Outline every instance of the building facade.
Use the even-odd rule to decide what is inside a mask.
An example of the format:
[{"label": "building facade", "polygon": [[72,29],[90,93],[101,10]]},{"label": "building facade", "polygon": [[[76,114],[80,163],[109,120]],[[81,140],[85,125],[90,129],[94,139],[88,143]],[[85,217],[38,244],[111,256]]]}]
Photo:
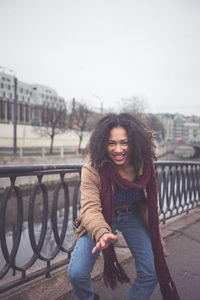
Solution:
[{"label": "building facade", "polygon": [[[65,101],[63,97],[60,97],[54,89],[42,85],[36,84],[31,84],[17,80],[16,88],[17,92],[17,122],[18,124],[42,126],[47,124],[49,115],[49,111],[56,110],[65,107]],[[15,80],[14,76],[7,74],[3,72],[0,72],[0,123],[13,123],[14,119],[14,110],[15,84]],[[48,111],[46,113],[43,111]]]},{"label": "building facade", "polygon": [[165,140],[168,141],[182,141],[186,143],[199,143],[200,141],[200,118],[195,116],[189,117],[188,117],[178,114],[172,115],[174,114],[157,114],[156,116],[158,117],[163,124],[165,131]]}]

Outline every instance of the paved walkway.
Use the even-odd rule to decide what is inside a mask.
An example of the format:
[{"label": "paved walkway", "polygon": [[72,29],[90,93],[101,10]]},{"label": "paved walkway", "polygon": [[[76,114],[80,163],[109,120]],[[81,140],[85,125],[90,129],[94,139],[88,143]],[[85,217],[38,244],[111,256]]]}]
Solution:
[{"label": "paved walkway", "polygon": [[[167,258],[167,261],[172,277],[176,284],[181,300],[200,300],[200,207],[188,215],[185,215],[179,219],[163,227],[163,231],[167,248],[169,254]],[[102,300],[125,300],[130,286],[129,284],[120,285],[116,290],[107,289],[104,285],[101,276],[98,277],[94,278],[93,285],[95,290],[100,296]],[[135,269],[133,259],[129,256],[124,264],[125,269],[132,280],[135,278]],[[162,297],[158,285],[150,299],[151,300],[162,300]],[[72,291],[64,297],[58,298],[60,300],[74,300],[76,299]]]},{"label": "paved walkway", "polygon": [[[199,207],[191,211],[188,215],[185,214],[175,220],[170,222],[168,221],[166,225],[162,226],[162,232],[165,239],[168,252],[167,262],[173,279],[175,281],[181,300],[200,300],[200,207]],[[22,291],[20,287],[1,296],[0,299],[5,300],[75,300],[75,297],[67,277],[66,266],[52,273],[51,278],[41,280],[41,278],[37,280],[35,284],[29,283]],[[100,296],[102,300],[125,300],[130,286],[129,284],[120,285],[117,289],[113,290],[106,288],[103,283],[102,276],[102,266],[103,268],[102,255],[96,262],[92,276],[94,289]],[[122,263],[131,280],[134,280],[136,274],[133,260],[127,247],[123,239],[119,235],[119,241],[116,249],[118,258]],[[150,299],[151,300],[162,300],[162,297],[158,285]]]}]

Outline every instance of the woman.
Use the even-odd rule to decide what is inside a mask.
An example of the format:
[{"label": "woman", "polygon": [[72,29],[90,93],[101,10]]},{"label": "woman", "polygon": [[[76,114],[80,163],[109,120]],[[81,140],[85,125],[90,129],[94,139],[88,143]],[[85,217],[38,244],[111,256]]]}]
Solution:
[{"label": "woman", "polygon": [[114,249],[114,243],[116,239],[115,230],[121,231],[134,258],[137,276],[131,287],[126,300],[148,300],[159,280],[163,299],[170,300],[178,300],[179,297],[174,284],[171,278],[165,261],[162,241],[160,236],[157,203],[157,188],[153,160],[155,156],[155,147],[152,132],[138,119],[126,113],[118,114],[108,114],[98,122],[91,136],[89,145],[90,161],[82,168],[81,191],[81,205],[80,216],[75,223],[77,242],[71,258],[68,270],[68,276],[78,300],[84,300],[101,299],[93,291],[90,274],[101,249],[104,257],[104,283],[114,289],[118,282],[129,282],[129,279],[117,259]]}]

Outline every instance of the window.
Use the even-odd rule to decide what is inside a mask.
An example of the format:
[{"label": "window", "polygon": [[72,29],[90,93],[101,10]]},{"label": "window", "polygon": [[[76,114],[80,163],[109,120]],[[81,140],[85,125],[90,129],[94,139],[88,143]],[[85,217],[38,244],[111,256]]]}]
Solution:
[{"label": "window", "polygon": [[7,102],[7,120],[10,121],[12,120],[12,103],[11,102]]},{"label": "window", "polygon": [[27,104],[25,107],[25,122],[28,123],[29,123],[30,117],[30,112],[29,107]]},{"label": "window", "polygon": [[22,122],[24,121],[24,105],[23,104],[19,104],[19,109],[20,119],[19,117],[21,123]]},{"label": "window", "polygon": [[5,102],[2,100],[0,100],[0,118],[1,120],[5,120]]},{"label": "window", "polygon": [[197,129],[194,129],[193,132],[193,136],[196,137],[197,137]]},{"label": "window", "polygon": [[41,121],[42,125],[44,125],[46,121],[46,117],[45,119],[46,115],[46,110],[43,108],[41,112]]}]

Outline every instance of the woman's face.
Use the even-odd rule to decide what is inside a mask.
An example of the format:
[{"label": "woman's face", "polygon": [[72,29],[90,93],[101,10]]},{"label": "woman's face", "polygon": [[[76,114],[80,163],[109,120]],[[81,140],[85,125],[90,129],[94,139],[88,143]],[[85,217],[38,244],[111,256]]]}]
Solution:
[{"label": "woman's face", "polygon": [[111,129],[110,134],[108,141],[107,151],[108,153],[108,157],[118,166],[125,166],[129,164],[130,163],[129,159],[129,155],[128,138],[126,130],[122,127],[113,127],[115,128]]}]

